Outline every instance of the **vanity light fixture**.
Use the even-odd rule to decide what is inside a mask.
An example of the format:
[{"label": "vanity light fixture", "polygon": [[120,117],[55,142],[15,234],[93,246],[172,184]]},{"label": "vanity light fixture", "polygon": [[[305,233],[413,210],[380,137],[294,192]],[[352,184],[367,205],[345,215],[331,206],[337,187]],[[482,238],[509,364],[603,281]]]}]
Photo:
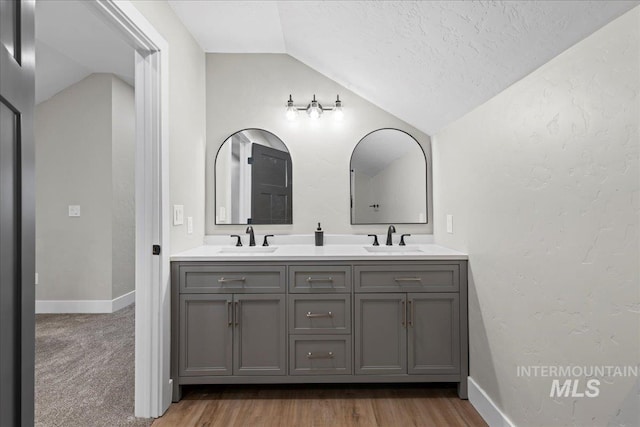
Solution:
[{"label": "vanity light fixture", "polygon": [[344,116],[342,101],[340,100],[338,94],[334,106],[328,107],[323,107],[316,99],[315,93],[311,102],[305,106],[295,106],[291,95],[289,96],[289,100],[287,101],[286,116],[288,120],[293,121],[297,116],[299,111],[306,111],[310,118],[317,119],[321,116],[324,111],[333,111],[336,119],[341,120]]}]

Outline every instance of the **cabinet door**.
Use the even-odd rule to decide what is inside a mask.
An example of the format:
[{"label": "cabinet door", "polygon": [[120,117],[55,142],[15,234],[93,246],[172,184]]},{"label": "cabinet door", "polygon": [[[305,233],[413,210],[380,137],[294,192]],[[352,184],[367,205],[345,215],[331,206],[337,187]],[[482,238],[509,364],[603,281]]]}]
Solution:
[{"label": "cabinet door", "polygon": [[286,346],[285,295],[255,295],[235,295],[234,300],[235,311],[234,362],[234,375],[284,375],[286,371]]},{"label": "cabinet door", "polygon": [[459,308],[459,295],[455,293],[409,293],[407,305],[408,317],[408,374],[460,374],[460,331]]},{"label": "cabinet door", "polygon": [[184,295],[180,295],[180,339],[179,372],[181,376],[220,375],[232,375],[232,315],[231,308],[232,298],[231,294],[223,295]]},{"label": "cabinet door", "polygon": [[385,294],[355,294],[355,374],[403,374],[407,373],[406,344],[406,293],[389,293]]}]

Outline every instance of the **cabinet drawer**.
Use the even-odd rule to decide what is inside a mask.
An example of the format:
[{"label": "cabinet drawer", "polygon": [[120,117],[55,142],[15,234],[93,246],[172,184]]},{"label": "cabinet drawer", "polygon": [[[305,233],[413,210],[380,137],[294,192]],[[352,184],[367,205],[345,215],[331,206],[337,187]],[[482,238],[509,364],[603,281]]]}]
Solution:
[{"label": "cabinet drawer", "polygon": [[280,293],[285,291],[286,266],[226,265],[216,265],[196,263],[192,264],[181,264],[179,270],[180,293]]},{"label": "cabinet drawer", "polygon": [[325,335],[315,336],[307,335],[301,336],[291,335],[290,340],[290,375],[330,375],[343,374],[347,375],[352,373],[351,341],[350,336],[342,335]]},{"label": "cabinet drawer", "polygon": [[351,332],[351,302],[350,295],[289,295],[289,329],[290,333],[301,334],[339,334],[343,333],[347,334]]},{"label": "cabinet drawer", "polygon": [[390,265],[362,266],[355,266],[355,292],[396,292],[400,291],[423,292],[459,292],[459,265],[455,264],[429,265],[406,265],[388,264]]},{"label": "cabinet drawer", "polygon": [[350,292],[351,288],[351,266],[309,266],[291,266],[289,269],[289,291],[293,293],[307,293],[320,292],[325,293],[332,292],[341,293]]}]

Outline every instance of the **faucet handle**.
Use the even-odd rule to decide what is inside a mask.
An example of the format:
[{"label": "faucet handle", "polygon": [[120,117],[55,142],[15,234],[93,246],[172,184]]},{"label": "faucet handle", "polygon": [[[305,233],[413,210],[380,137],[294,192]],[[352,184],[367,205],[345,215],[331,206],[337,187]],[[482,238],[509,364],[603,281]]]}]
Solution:
[{"label": "faucet handle", "polygon": [[236,237],[237,239],[236,245],[234,245],[239,247],[242,246],[241,236],[239,235],[232,235],[229,237]]},{"label": "faucet handle", "polygon": [[270,234],[268,234],[264,236],[264,238],[262,246],[269,246],[268,239],[268,237],[272,237],[275,235]]},{"label": "faucet handle", "polygon": [[378,237],[376,234],[368,234],[369,237],[374,237],[373,247],[374,246],[379,246]]},{"label": "faucet handle", "polygon": [[402,246],[406,246],[404,239],[405,236],[411,236],[411,234],[402,234],[401,237],[399,245]]}]

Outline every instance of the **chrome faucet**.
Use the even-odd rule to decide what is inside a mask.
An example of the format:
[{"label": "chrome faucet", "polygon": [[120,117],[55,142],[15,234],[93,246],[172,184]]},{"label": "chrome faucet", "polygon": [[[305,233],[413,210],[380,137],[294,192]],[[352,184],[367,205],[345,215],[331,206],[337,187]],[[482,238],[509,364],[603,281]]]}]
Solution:
[{"label": "chrome faucet", "polygon": [[392,234],[396,232],[396,230],[394,226],[392,225],[390,225],[388,229],[387,236],[386,245],[388,246],[392,246]]},{"label": "chrome faucet", "polygon": [[250,235],[250,241],[249,246],[254,246],[256,245],[254,231],[252,226],[248,226],[246,230],[246,233]]}]

